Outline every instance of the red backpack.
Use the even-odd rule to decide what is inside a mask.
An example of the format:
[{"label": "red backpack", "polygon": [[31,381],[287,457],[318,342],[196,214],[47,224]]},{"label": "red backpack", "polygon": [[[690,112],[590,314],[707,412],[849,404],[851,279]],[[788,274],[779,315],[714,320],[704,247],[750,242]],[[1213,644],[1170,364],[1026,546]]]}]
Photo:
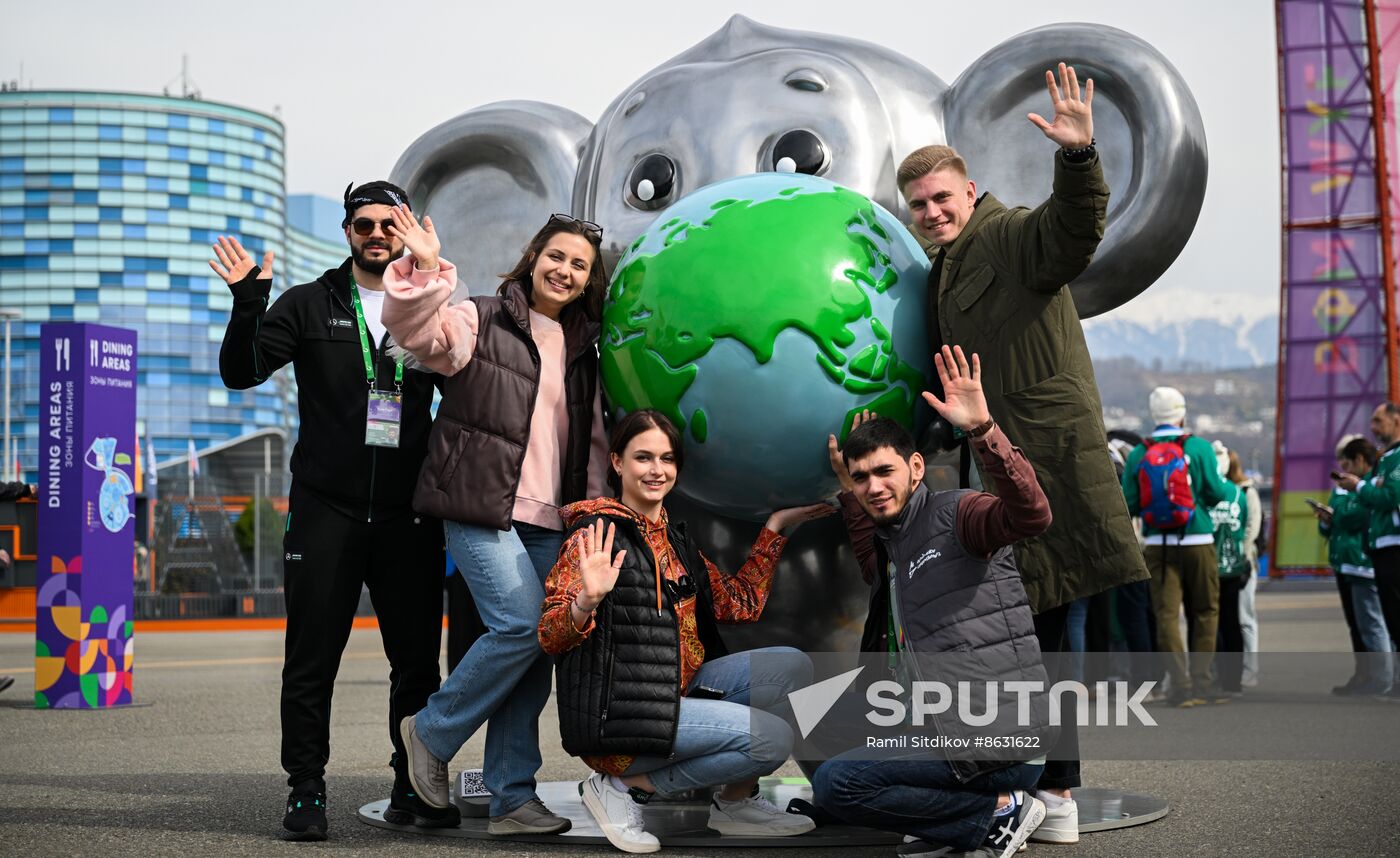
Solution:
[{"label": "red backpack", "polygon": [[1145,523],[1156,530],[1162,531],[1183,529],[1189,522],[1196,509],[1184,447],[1187,435],[1183,434],[1174,438],[1160,440],[1149,444],[1137,470],[1140,509]]}]

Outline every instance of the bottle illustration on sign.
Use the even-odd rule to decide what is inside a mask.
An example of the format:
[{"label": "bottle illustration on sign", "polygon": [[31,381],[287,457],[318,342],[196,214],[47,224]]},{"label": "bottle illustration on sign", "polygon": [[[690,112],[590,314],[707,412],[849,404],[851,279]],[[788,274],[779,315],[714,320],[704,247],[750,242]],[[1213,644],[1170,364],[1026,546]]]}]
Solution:
[{"label": "bottle illustration on sign", "polygon": [[130,505],[128,499],[135,491],[130,478],[116,466],[132,464],[129,454],[116,452],[116,438],[100,437],[93,441],[84,458],[84,463],[89,467],[105,473],[98,496],[98,514],[103,525],[109,532],[120,532],[131,516]]}]

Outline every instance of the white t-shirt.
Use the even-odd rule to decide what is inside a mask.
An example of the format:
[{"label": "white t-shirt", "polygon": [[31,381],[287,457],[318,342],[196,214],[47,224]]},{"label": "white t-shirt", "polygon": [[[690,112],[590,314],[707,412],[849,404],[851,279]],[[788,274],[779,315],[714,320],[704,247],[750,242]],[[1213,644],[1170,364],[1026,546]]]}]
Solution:
[{"label": "white t-shirt", "polygon": [[386,330],[381,320],[384,297],[384,291],[369,290],[357,284],[358,291],[367,329],[377,351],[383,340]]}]

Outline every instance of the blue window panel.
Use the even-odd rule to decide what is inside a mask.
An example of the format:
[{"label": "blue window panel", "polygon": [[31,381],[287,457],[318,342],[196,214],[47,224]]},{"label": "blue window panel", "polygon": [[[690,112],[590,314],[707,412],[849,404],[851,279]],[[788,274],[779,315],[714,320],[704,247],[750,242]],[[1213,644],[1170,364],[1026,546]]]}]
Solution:
[{"label": "blue window panel", "polygon": [[171,386],[171,378],[169,373],[148,373],[147,378],[146,385],[154,387],[167,387]]},{"label": "blue window panel", "polygon": [[98,176],[100,189],[113,189],[120,190],[123,186],[123,177],[118,174],[102,174]]},{"label": "blue window panel", "polygon": [[252,132],[254,141],[259,142],[263,142],[266,136],[263,129],[254,127]]},{"label": "blue window panel", "polygon": [[96,190],[77,190],[75,193],[75,203],[81,205],[95,205],[98,201],[98,194]]},{"label": "blue window panel", "polygon": [[49,242],[45,239],[30,239],[25,241],[24,246],[24,252],[27,254],[43,254],[49,252]]},{"label": "blue window panel", "polygon": [[160,271],[166,271],[168,266],[168,259],[161,257],[151,257],[125,256],[123,264],[124,268],[127,272]]},{"label": "blue window panel", "polygon": [[190,298],[190,306],[208,308],[209,292],[191,292],[189,296]]},{"label": "blue window panel", "polygon": [[241,190],[241,198],[243,201],[252,202],[254,198],[254,192],[252,188],[243,187]]},{"label": "blue window panel", "polygon": [[99,136],[99,140],[107,140],[120,141],[122,137],[122,130],[120,126],[103,124],[98,126]]},{"label": "blue window panel", "polygon": [[227,216],[226,221],[226,229],[236,232],[241,230],[241,218],[236,216]]},{"label": "blue window panel", "polygon": [[120,222],[122,219],[121,215],[122,211],[120,207],[99,207],[99,220],[106,222]]},{"label": "blue window panel", "polygon": [[212,119],[212,118],[208,120],[208,131],[212,134],[220,134],[225,133],[226,126],[224,120]]},{"label": "blue window panel", "polygon": [[0,189],[24,187],[24,175],[17,173],[0,174]]},{"label": "blue window panel", "polygon": [[0,223],[0,238],[22,237],[24,230],[24,223],[7,223]]},{"label": "blue window panel", "polygon": [[175,114],[168,115],[168,123],[171,128],[189,128],[189,117],[185,115]]},{"label": "blue window panel", "polygon": [[[168,305],[173,303],[173,297],[170,293],[160,290],[152,290],[147,294],[146,299],[149,304],[156,305]],[[149,357],[142,357],[143,362],[150,366],[154,363]]]},{"label": "blue window panel", "polygon": [[188,195],[170,195],[169,200],[169,208],[176,209],[185,210],[189,208],[189,199]]},{"label": "blue window panel", "polygon": [[214,230],[195,228],[189,230],[191,242],[213,244],[217,239],[217,234]]},{"label": "blue window panel", "polygon": [[168,191],[169,185],[169,181],[167,177],[153,176],[148,176],[146,181],[147,191],[153,191],[164,192]]},{"label": "blue window panel", "polygon": [[146,161],[143,159],[122,159],[121,164],[122,171],[128,173],[144,173],[146,170]]},{"label": "blue window panel", "polygon": [[191,284],[191,277],[188,275],[170,274],[170,283],[173,288],[178,288],[187,289]]},{"label": "blue window panel", "polygon": [[189,167],[189,175],[191,179],[198,179],[203,180],[208,178],[208,165],[192,164]]},{"label": "blue window panel", "polygon": [[146,141],[149,143],[164,143],[168,142],[168,132],[166,129],[154,128],[146,128]]},{"label": "blue window panel", "polygon": [[169,222],[169,212],[163,209],[149,209],[147,212],[147,219],[149,223],[165,224]]},{"label": "blue window panel", "polygon": [[[141,271],[127,271],[122,274],[122,285],[126,287],[143,287],[147,285],[147,279],[145,274]],[[141,258],[137,258],[127,257],[128,260]]]},{"label": "blue window panel", "polygon": [[45,203],[49,202],[49,191],[45,190],[36,190],[30,189],[25,191],[24,197],[24,201],[31,204],[38,203]]},{"label": "blue window panel", "polygon": [[132,239],[142,239],[146,238],[147,234],[146,226],[142,224],[123,224],[123,238]]},{"label": "blue window panel", "polygon": [[48,242],[50,253],[73,253],[73,239],[50,239]]},{"label": "blue window panel", "polygon": [[0,171],[7,172],[21,172],[24,167],[24,158],[16,156],[9,156],[5,157],[0,157]]},{"label": "blue window panel", "polygon": [[190,156],[188,147],[178,146],[169,146],[169,156],[170,160],[179,161],[188,161]]},{"label": "blue window panel", "polygon": [[97,237],[99,233],[98,225],[93,223],[74,223],[74,230],[75,237],[87,238],[88,237]]},{"label": "blue window panel", "polygon": [[253,158],[246,156],[240,156],[240,165],[243,170],[252,170],[254,165]]},{"label": "blue window panel", "polygon": [[11,270],[48,270],[48,257],[40,255],[26,255],[24,256],[0,256],[0,269]]},{"label": "blue window panel", "polygon": [[74,177],[72,173],[51,173],[49,176],[49,184],[51,188],[70,189],[74,187]]},{"label": "blue window panel", "polygon": [[118,286],[122,285],[122,276],[121,272],[99,272],[99,284],[103,286]]},{"label": "blue window panel", "polygon": [[33,206],[27,205],[22,208],[23,218],[29,220],[47,220],[49,216],[49,210],[48,206]]},{"label": "blue window panel", "polygon": [[118,173],[122,172],[122,159],[118,158],[99,158],[99,173]]},{"label": "blue window panel", "polygon": [[225,184],[216,182],[208,183],[207,195],[214,197],[223,197],[226,192],[226,188]]},{"label": "blue window panel", "polygon": [[49,316],[50,320],[73,320],[74,307],[71,305],[49,305]]},{"label": "blue window panel", "polygon": [[49,112],[49,122],[71,124],[74,120],[74,112],[73,108],[50,107]]},{"label": "blue window panel", "polygon": [[82,303],[96,303],[99,299],[99,291],[96,289],[75,289],[75,301]]},{"label": "blue window panel", "polygon": [[209,163],[215,165],[224,165],[226,162],[226,156],[224,152],[215,150],[211,150],[208,155]]}]

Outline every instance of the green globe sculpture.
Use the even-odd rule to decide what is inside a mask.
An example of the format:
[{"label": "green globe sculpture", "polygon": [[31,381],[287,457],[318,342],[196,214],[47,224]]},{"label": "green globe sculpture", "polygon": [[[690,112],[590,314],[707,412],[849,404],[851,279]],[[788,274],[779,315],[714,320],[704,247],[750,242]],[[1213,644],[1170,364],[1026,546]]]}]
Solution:
[{"label": "green globe sculpture", "polygon": [[917,434],[932,415],[920,396],[933,376],[926,331],[928,260],[920,247],[892,214],[862,195],[812,175],[768,172],[736,177],[699,189],[664,210],[621,256],[609,289],[600,344],[602,379],[612,407],[622,413],[650,406],[668,415],[683,433],[687,466],[676,491],[723,516],[760,521],[772,509],[812,502],[834,494],[839,488],[827,462],[827,435],[844,440],[855,415],[865,408],[900,421]]}]

